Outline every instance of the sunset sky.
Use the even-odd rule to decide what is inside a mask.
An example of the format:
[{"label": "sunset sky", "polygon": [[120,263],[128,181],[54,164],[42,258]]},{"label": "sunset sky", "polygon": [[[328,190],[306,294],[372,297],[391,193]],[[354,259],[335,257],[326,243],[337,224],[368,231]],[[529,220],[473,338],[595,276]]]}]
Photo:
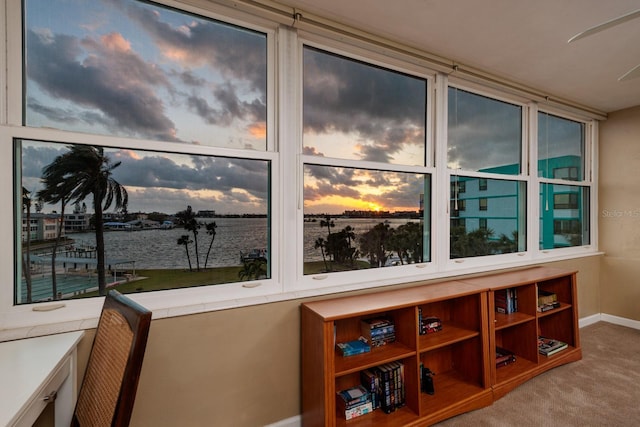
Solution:
[{"label": "sunset sky", "polygon": [[267,48],[265,35],[144,3],[127,0],[26,0],[27,100],[26,124],[97,133],[239,148],[249,147],[264,150],[266,146],[266,68]]}]

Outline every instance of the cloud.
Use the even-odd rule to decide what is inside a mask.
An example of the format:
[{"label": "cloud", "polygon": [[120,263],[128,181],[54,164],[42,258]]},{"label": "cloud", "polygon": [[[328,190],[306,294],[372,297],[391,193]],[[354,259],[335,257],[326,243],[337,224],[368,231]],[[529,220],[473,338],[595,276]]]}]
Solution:
[{"label": "cloud", "polygon": [[359,144],[362,148],[357,155],[364,160],[389,162],[395,159],[393,155],[406,149],[407,145],[425,146],[424,132],[426,111],[426,80],[394,72],[312,49],[307,47],[304,52],[304,129],[306,133],[327,134],[338,133],[352,135],[354,147]]},{"label": "cloud", "polygon": [[[109,34],[99,39],[88,38],[80,39],[71,36],[60,34],[39,33],[32,30],[27,30],[27,49],[28,77],[37,83],[42,89],[53,97],[69,100],[83,107],[99,111],[108,118],[104,123],[112,122],[124,131],[113,133],[140,136],[172,141],[176,141],[174,124],[164,113],[165,108],[162,101],[156,94],[157,87],[161,86],[170,89],[171,85],[164,75],[154,66],[144,61],[128,48],[128,44],[117,34]],[[42,107],[39,112],[48,113]]]},{"label": "cloud", "polygon": [[452,167],[476,171],[493,167],[520,163],[522,140],[522,110],[519,106],[499,101],[450,87],[449,92],[448,121],[448,164]]},{"label": "cloud", "polygon": [[[206,209],[215,209],[232,213],[258,212],[265,214],[268,206],[269,188],[268,165],[266,161],[183,154],[165,153],[140,150],[105,148],[105,154],[115,162],[121,162],[119,166],[113,170],[113,178],[130,190],[130,208],[134,210],[158,211],[170,213],[176,209],[183,209],[188,204]],[[22,171],[23,185],[29,183],[28,189],[35,193],[40,189],[43,168],[69,149],[67,144],[25,141],[22,150]]]},{"label": "cloud", "polygon": [[242,79],[248,82],[252,90],[266,97],[266,64],[267,58],[266,35],[245,29],[241,29],[218,21],[195,18],[187,25],[173,26],[166,22],[161,21],[160,15],[156,10],[131,3],[125,9],[129,17],[140,25],[153,39],[166,57],[192,67],[199,67],[206,64],[218,70],[229,79]]}]

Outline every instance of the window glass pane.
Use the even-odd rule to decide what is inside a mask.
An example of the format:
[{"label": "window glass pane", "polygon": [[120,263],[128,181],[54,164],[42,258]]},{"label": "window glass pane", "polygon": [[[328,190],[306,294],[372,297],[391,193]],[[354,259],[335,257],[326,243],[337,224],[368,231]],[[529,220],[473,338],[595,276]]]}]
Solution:
[{"label": "window glass pane", "polygon": [[542,184],[540,197],[541,201],[540,234],[540,249],[549,249],[565,247],[588,245],[590,241],[589,234],[590,225],[589,210],[590,199],[588,187],[549,184]]},{"label": "window glass pane", "polygon": [[90,133],[238,148],[266,149],[267,35],[151,3],[132,0],[106,1],[25,0],[25,125],[37,127],[50,127]]},{"label": "window glass pane", "polygon": [[563,179],[567,180],[580,181],[584,179],[585,124],[540,112],[538,116],[538,176],[545,178]]},{"label": "window glass pane", "polygon": [[430,179],[430,175],[315,165],[306,164],[304,170],[304,268],[305,274],[391,266],[430,261]]},{"label": "window glass pane", "polygon": [[347,159],[353,159],[407,165],[424,165],[425,161],[427,80],[374,66],[309,47],[304,47],[303,95],[303,137],[305,154]]},{"label": "window glass pane", "polygon": [[[126,293],[226,283],[270,277],[269,254],[270,232],[269,202],[270,161],[254,160],[23,140],[15,143],[18,163],[16,197],[22,197],[20,213],[22,234],[16,243],[16,252],[23,262],[18,264],[16,303],[24,303],[96,294],[102,284]],[[104,256],[104,268],[99,262]]]},{"label": "window glass pane", "polygon": [[522,107],[450,87],[448,91],[448,133],[447,164],[450,169],[458,169],[516,175],[521,172],[522,134]]},{"label": "window glass pane", "polygon": [[457,176],[451,176],[451,187],[455,186],[456,182],[465,181],[466,192],[457,194],[453,191],[454,197],[451,201],[450,228],[450,241],[451,259],[518,252],[526,251],[526,182],[487,179],[488,183],[487,190],[480,191],[480,178]]}]

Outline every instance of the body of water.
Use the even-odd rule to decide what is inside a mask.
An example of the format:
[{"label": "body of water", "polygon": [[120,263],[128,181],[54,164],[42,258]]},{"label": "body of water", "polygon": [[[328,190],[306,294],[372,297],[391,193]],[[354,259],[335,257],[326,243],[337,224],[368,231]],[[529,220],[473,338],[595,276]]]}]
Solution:
[{"label": "body of water", "polygon": [[[162,269],[189,268],[184,245],[176,244],[181,235],[188,235],[191,240],[194,235],[180,227],[168,230],[158,229],[135,231],[111,231],[105,233],[105,251],[107,259],[134,261],[137,269]],[[206,267],[216,267],[240,265],[240,251],[246,252],[255,248],[261,249],[268,248],[268,221],[264,218],[217,218],[213,219],[201,219],[201,223],[215,221],[217,225],[216,234]],[[315,241],[320,237],[327,238],[327,227],[320,227],[320,221],[304,223],[304,261],[322,261],[321,250],[314,248]],[[350,225],[356,234],[356,238],[383,221],[379,219],[364,219],[336,218],[331,232],[338,232]],[[203,267],[206,255],[211,239],[203,225],[198,234],[198,248],[201,268]],[[95,245],[95,233],[70,234],[77,244]],[[409,221],[405,219],[388,219],[389,226],[395,228]],[[196,266],[194,244],[189,244],[192,266]]]},{"label": "body of water", "polygon": [[[177,243],[181,236],[186,235],[193,241],[193,234],[181,227],[170,229],[154,229],[134,231],[113,231],[105,232],[105,250],[106,258],[113,260],[135,261],[135,267],[142,269],[165,269],[188,268],[188,261],[185,246]],[[241,265],[240,251],[246,252],[253,248],[267,248],[267,218],[216,218],[214,219],[198,219],[203,225],[198,232],[198,254],[202,268],[212,239],[207,233],[204,224],[215,221],[217,226],[216,233],[209,256],[207,267],[216,267]],[[95,232],[69,234],[77,245],[95,246]],[[192,266],[196,267],[195,242],[188,245]]]}]

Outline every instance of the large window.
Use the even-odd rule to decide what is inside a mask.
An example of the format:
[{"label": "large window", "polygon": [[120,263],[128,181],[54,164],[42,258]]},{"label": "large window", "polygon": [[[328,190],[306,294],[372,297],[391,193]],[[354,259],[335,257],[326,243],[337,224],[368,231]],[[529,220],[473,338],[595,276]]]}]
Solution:
[{"label": "large window", "polygon": [[431,203],[430,174],[426,173],[427,143],[427,79],[384,68],[311,47],[305,46],[303,50],[303,151],[305,155],[304,178],[304,272],[308,274],[383,267],[430,261],[430,224],[428,220]]},{"label": "large window", "polygon": [[521,252],[526,250],[526,231],[527,185],[524,179],[492,179],[487,176],[504,175],[508,177],[520,175],[522,171],[523,133],[523,106],[491,98],[454,87],[449,87],[448,98],[447,166],[450,171],[450,259]]},{"label": "large window", "polygon": [[[271,175],[273,154],[268,154],[267,122],[268,34],[142,0],[104,1],[24,0],[23,69],[23,127],[57,129],[46,140],[14,137],[16,229],[15,250],[16,257],[15,304],[101,295],[112,286],[123,292],[140,292],[271,279]],[[65,141],[64,134],[73,135],[74,143]]]},{"label": "large window", "polygon": [[549,249],[588,245],[590,241],[590,188],[586,168],[586,124],[544,112],[538,112],[538,175],[541,181],[540,196],[540,226],[539,243],[540,249]]}]

